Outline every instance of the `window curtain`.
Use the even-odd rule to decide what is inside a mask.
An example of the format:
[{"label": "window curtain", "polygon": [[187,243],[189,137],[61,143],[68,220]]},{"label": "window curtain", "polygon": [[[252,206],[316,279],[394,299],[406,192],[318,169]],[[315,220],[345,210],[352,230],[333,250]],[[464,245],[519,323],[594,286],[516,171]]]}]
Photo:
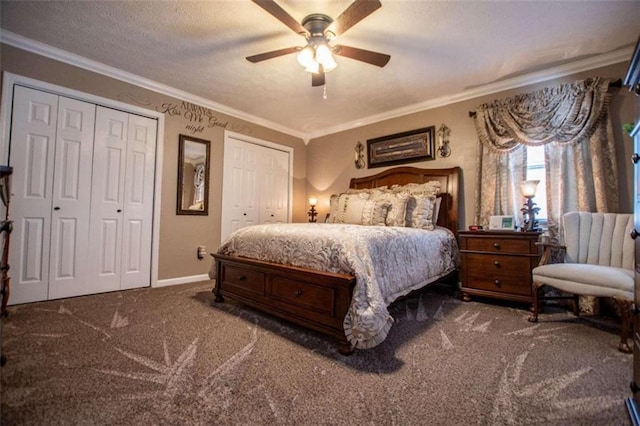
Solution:
[{"label": "window curtain", "polygon": [[526,150],[522,147],[544,145],[549,232],[552,239],[559,237],[562,214],[571,211],[614,212],[618,210],[618,191],[616,155],[608,106],[611,97],[608,91],[611,79],[592,78],[480,105],[475,110],[475,125],[479,140],[477,180],[475,195],[475,222],[486,226],[490,215],[512,214],[520,218],[519,210],[524,201],[519,188],[520,184],[526,177]]}]

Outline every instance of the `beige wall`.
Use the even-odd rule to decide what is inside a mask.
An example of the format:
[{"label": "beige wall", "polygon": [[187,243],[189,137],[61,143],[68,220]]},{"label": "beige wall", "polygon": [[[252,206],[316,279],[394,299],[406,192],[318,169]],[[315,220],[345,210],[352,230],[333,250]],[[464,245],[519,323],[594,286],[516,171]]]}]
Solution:
[{"label": "beige wall", "polygon": [[[385,121],[313,140],[307,146],[298,138],[213,111],[209,112],[230,130],[294,148],[293,187],[293,222],[306,222],[307,196],[311,194],[319,195],[318,208],[321,219],[328,211],[328,198],[331,193],[342,191],[348,187],[350,178],[376,173],[385,169],[355,169],[353,162],[353,149],[358,140],[365,144],[367,139],[443,123],[451,128],[451,144],[452,154],[449,158],[410,164],[420,167],[446,167],[459,166],[463,169],[461,225],[465,227],[472,222],[475,179],[477,138],[468,112],[481,103],[541,88],[592,76],[619,78],[624,76],[627,64],[619,64],[552,81],[486,96]],[[166,113],[163,146],[163,172],[161,178],[160,245],[158,276],[160,280],[204,274],[208,271],[210,260],[198,261],[196,255],[196,246],[205,245],[210,252],[219,246],[222,190],[223,126],[207,128],[193,136],[211,141],[211,169],[209,191],[210,208],[208,216],[179,216],[175,215],[179,134],[191,134],[187,127],[191,123],[183,116],[176,116]],[[154,110],[161,110],[164,104],[182,104],[180,100],[5,45],[1,45],[0,66],[2,70],[91,94]],[[622,211],[631,211],[632,172],[629,159],[632,149],[630,137],[622,135],[620,124],[633,121],[634,107],[638,109],[638,100],[624,88],[614,92],[611,108],[616,140],[621,148],[618,159],[622,206]]]},{"label": "beige wall", "polygon": [[[468,114],[479,104],[560,84],[590,77],[624,78],[628,64],[622,63],[568,76],[559,79],[493,94],[373,124],[312,140],[309,144],[307,152],[308,159],[307,170],[308,181],[307,192],[319,196],[318,209],[322,219],[328,211],[328,200],[331,193],[340,192],[348,188],[350,178],[371,175],[386,169],[385,168],[363,169],[357,170],[354,165],[354,147],[359,140],[366,146],[366,141],[373,138],[430,126],[439,127],[443,122],[451,129],[450,144],[452,152],[451,157],[406,164],[410,166],[430,168],[443,168],[457,166],[462,167],[462,204],[460,213],[461,227],[465,228],[473,222],[474,210],[474,194],[476,182],[476,159],[478,142],[473,123]],[[632,212],[632,168],[629,159],[632,153],[632,142],[630,137],[622,134],[622,123],[633,122],[634,110],[640,103],[640,99],[629,92],[627,88],[613,89],[613,96],[610,107],[615,139],[618,145],[618,174],[620,183],[621,201],[621,212]]]},{"label": "beige wall", "polygon": [[[159,142],[163,145],[163,156],[161,185],[160,237],[159,264],[158,276],[159,280],[205,274],[212,263],[209,256],[199,262],[196,255],[198,246],[205,245],[208,251],[213,251],[220,243],[220,231],[222,187],[222,168],[224,127],[215,126],[194,134],[187,127],[192,123],[183,115],[165,114],[164,140]],[[107,77],[2,44],[0,55],[1,70],[110,99],[162,112],[166,103],[181,105],[182,100],[173,98]],[[211,167],[209,191],[209,216],[176,216],[177,190],[178,139],[181,133],[211,141]],[[213,111],[209,111],[216,121],[232,131],[294,148],[293,183],[293,221],[306,221],[306,147],[301,139]]]}]

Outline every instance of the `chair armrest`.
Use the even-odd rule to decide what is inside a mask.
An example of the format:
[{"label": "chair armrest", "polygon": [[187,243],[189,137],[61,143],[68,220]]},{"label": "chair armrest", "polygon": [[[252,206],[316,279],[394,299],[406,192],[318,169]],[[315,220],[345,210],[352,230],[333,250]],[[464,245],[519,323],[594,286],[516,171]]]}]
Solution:
[{"label": "chair armrest", "polygon": [[566,246],[554,243],[546,242],[536,242],[535,245],[543,247],[543,253],[540,259],[538,266],[541,266],[550,263],[552,256],[552,249],[554,249],[562,251],[566,251]]}]

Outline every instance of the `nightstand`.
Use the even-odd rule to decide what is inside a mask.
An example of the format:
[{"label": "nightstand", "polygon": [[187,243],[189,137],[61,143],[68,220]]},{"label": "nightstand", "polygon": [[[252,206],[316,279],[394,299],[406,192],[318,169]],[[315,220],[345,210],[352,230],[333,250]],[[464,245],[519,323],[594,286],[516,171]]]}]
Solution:
[{"label": "nightstand", "polygon": [[533,302],[531,284],[532,279],[531,270],[538,265],[540,254],[539,247],[535,244],[538,240],[539,232],[489,231],[460,231],[458,235],[461,254],[461,290],[464,301],[468,301],[474,295],[529,303]]}]

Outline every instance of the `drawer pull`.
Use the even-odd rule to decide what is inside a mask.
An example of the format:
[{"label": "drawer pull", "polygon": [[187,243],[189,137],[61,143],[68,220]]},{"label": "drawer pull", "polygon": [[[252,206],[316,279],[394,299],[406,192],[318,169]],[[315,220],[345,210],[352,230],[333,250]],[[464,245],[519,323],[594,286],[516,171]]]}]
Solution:
[{"label": "drawer pull", "polygon": [[494,264],[496,267],[500,267],[501,265],[499,261],[495,260],[494,263]]},{"label": "drawer pull", "polygon": [[496,279],[494,282],[494,284],[498,287],[500,287],[501,283],[499,282],[501,281]]},{"label": "drawer pull", "polygon": [[246,281],[247,279],[248,278],[244,275],[243,275],[239,277],[239,281]]},{"label": "drawer pull", "polygon": [[496,242],[493,245],[494,248],[498,250],[502,249],[501,248],[500,244]]},{"label": "drawer pull", "polygon": [[298,289],[294,291],[294,295],[295,297],[299,297],[303,294],[302,290]]}]

